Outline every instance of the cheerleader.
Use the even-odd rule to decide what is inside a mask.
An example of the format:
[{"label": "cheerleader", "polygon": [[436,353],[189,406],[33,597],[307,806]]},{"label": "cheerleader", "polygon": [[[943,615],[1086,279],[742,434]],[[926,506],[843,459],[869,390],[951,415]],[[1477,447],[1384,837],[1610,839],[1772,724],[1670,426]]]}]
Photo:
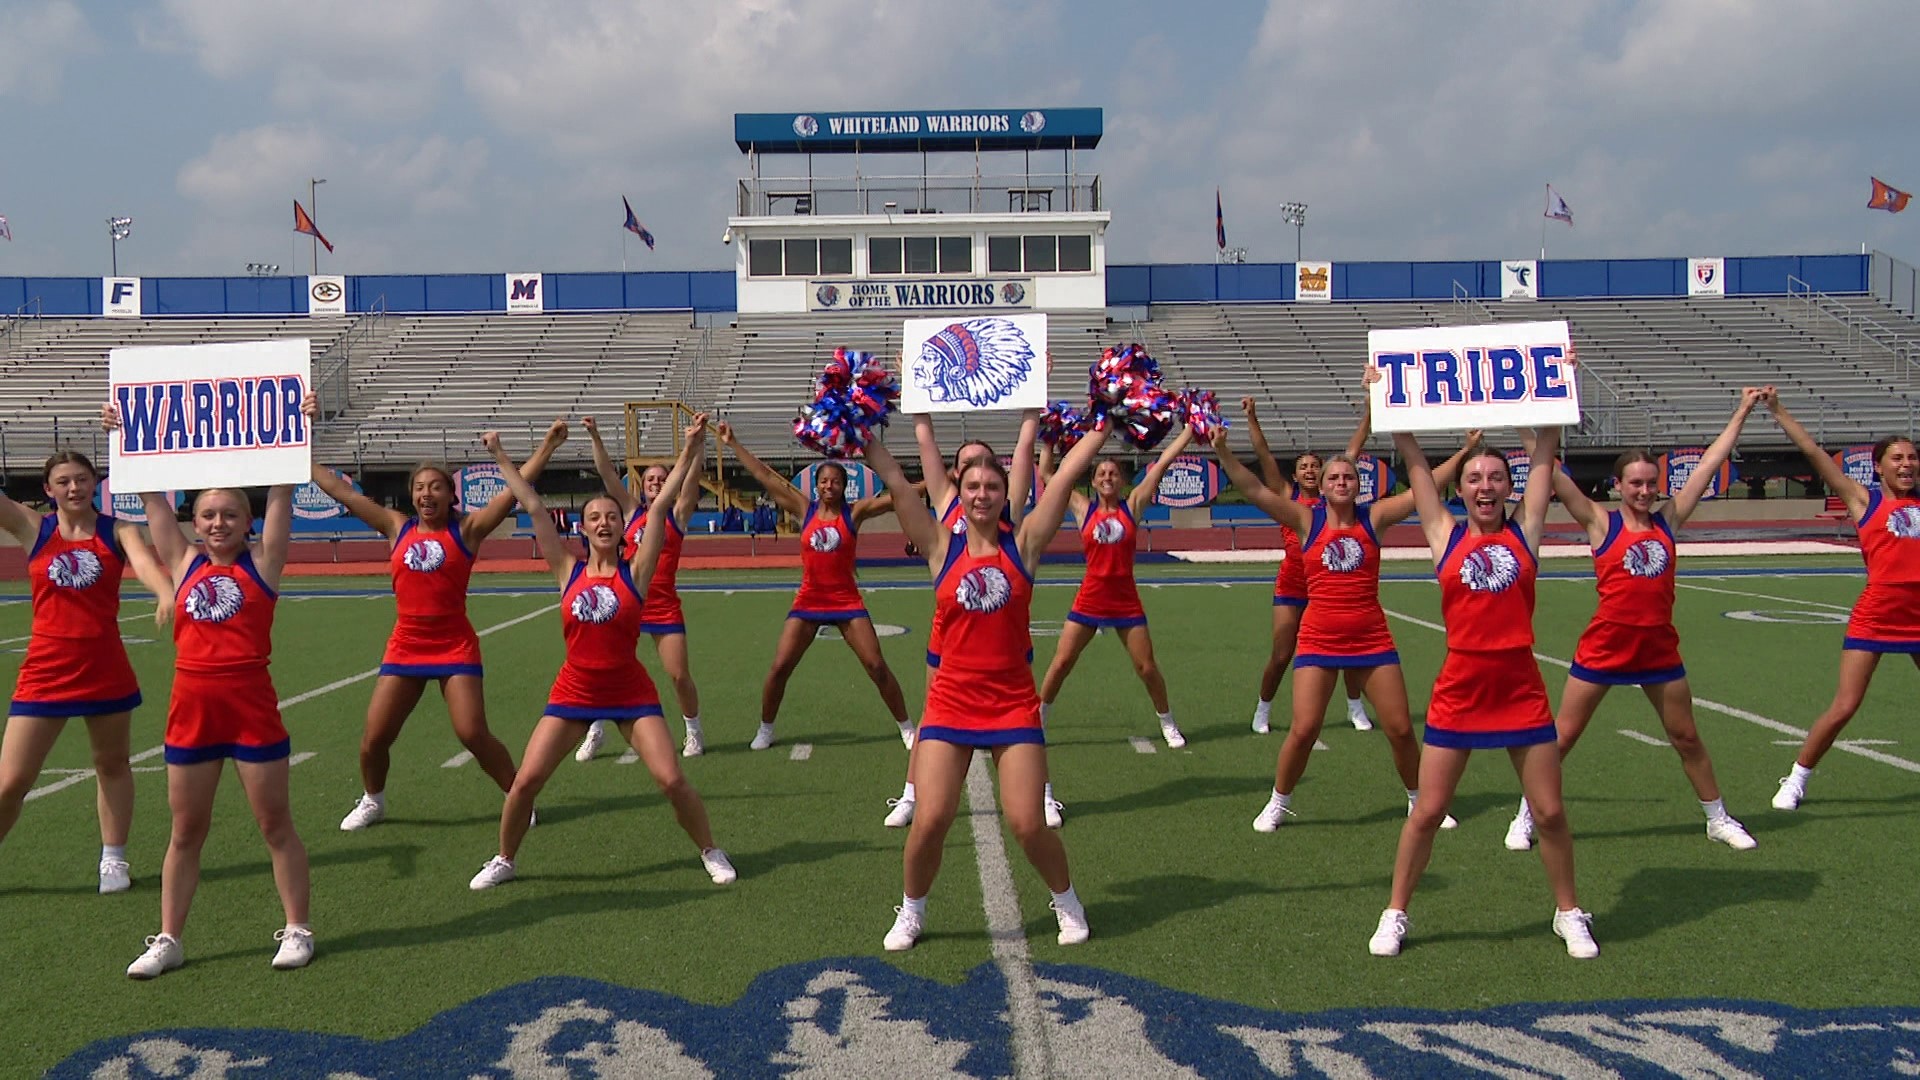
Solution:
[{"label": "cheerleader", "polygon": [[[1079,528],[1086,568],[1060,636],[1058,646],[1040,686],[1042,720],[1046,720],[1063,683],[1098,630],[1112,628],[1126,650],[1156,712],[1163,738],[1169,748],[1180,749],[1187,743],[1172,714],[1163,675],[1156,663],[1146,617],[1133,574],[1139,518],[1155,495],[1167,470],[1193,440],[1191,428],[1183,428],[1149,468],[1142,481],[1123,496],[1124,469],[1116,459],[1101,460],[1092,468],[1092,498],[1075,488],[1069,492],[1069,506]],[[1052,483],[1052,450],[1042,449],[1040,469],[1043,483]]]},{"label": "cheerleader", "polygon": [[[1261,679],[1259,695],[1251,727],[1257,734],[1269,733],[1272,702],[1295,653],[1299,629],[1307,602],[1307,584],[1299,534],[1283,523],[1281,530],[1283,557],[1277,572],[1273,603],[1272,649]],[[1258,419],[1255,400],[1251,396],[1240,399],[1264,487],[1311,508],[1321,501],[1322,458],[1311,452],[1304,452],[1295,459],[1290,479],[1283,473],[1271,451]],[[1362,697],[1360,674],[1350,671],[1345,678],[1348,720],[1356,730],[1367,731],[1373,728]],[[1357,461],[1371,432],[1369,414],[1363,412],[1361,423],[1350,440],[1344,456]]]},{"label": "cheerleader", "polygon": [[[737,876],[725,853],[713,844],[704,804],[681,770],[654,684],[635,654],[651,594],[647,589],[673,529],[671,513],[654,514],[629,555],[624,532],[631,516],[610,495],[591,499],[581,513],[588,557],[577,558],[559,534],[537,493],[507,457],[497,433],[487,432],[481,440],[499,464],[509,489],[532,519],[538,546],[561,586],[566,659],[523,754],[521,766],[505,799],[499,827],[499,850],[469,882],[477,892],[515,879],[515,855],[527,832],[534,801],[578,737],[580,723],[612,722],[644,761],[684,831],[698,846],[703,866],[715,884],[730,884]],[[658,506],[672,507],[704,447],[705,414],[695,415],[677,463],[655,491]]]},{"label": "cheerleader", "polygon": [[[641,475],[640,487],[644,501],[634,498],[608,452],[592,416],[581,419],[591,439],[596,468],[607,496],[618,503],[626,525],[621,557],[631,560],[652,506],[668,505],[666,540],[652,577],[640,628],[653,639],[660,662],[673,683],[684,724],[683,757],[694,757],[704,753],[704,740],[700,717],[698,689],[691,673],[685,621],[677,588],[677,572],[687,527],[699,501],[702,454],[694,457],[689,475],[672,504],[660,504],[658,496],[670,470],[657,464],[648,467]],[[603,744],[606,722],[592,722],[575,754],[576,761],[589,762]]]},{"label": "cheerleader", "polygon": [[1920,474],[1920,456],[1912,440],[1903,436],[1884,437],[1873,446],[1873,465],[1877,484],[1870,488],[1851,478],[1771,393],[1766,401],[1780,427],[1803,453],[1822,482],[1843,501],[1856,524],[1868,582],[1852,610],[1843,640],[1835,698],[1810,729],[1788,776],[1782,778],[1771,805],[1787,812],[1798,808],[1816,766],[1857,711],[1883,654],[1905,654],[1920,667],[1920,494],[1915,493]]},{"label": "cheerleader", "polygon": [[[1320,495],[1312,506],[1267,487],[1234,456],[1224,428],[1216,432],[1212,444],[1226,475],[1247,498],[1291,532],[1302,537],[1298,553],[1287,558],[1303,566],[1308,602],[1298,628],[1298,651],[1293,657],[1293,719],[1277,759],[1273,790],[1252,827],[1259,832],[1275,832],[1291,813],[1291,795],[1307,768],[1337,681],[1344,675],[1348,686],[1360,685],[1372,700],[1406,793],[1410,815],[1420,792],[1420,747],[1413,733],[1404,675],[1379,597],[1381,547],[1379,533],[1405,520],[1414,511],[1414,495],[1410,492],[1358,506],[1359,478],[1357,463],[1347,454],[1334,455],[1320,466]],[[1480,432],[1469,431],[1465,447],[1432,473],[1435,486],[1450,485],[1465,459],[1480,445]],[[1441,828],[1454,828],[1458,824],[1450,815],[1442,817]]]},{"label": "cheerleader", "polygon": [[[1473,749],[1505,748],[1533,811],[1543,862],[1557,907],[1551,926],[1574,958],[1593,958],[1600,952],[1590,932],[1590,915],[1579,908],[1575,891],[1572,843],[1561,799],[1560,767],[1553,716],[1533,649],[1532,623],[1538,548],[1553,484],[1528,484],[1516,521],[1506,511],[1513,485],[1504,454],[1483,446],[1462,463],[1460,488],[1467,518],[1457,523],[1446,507],[1415,437],[1401,432],[1393,440],[1407,467],[1417,511],[1437,569],[1448,649],[1427,710],[1419,797],[1400,835],[1389,902],[1368,945],[1374,956],[1397,956],[1408,929],[1407,908],[1431,854],[1433,843]],[[1553,469],[1560,429],[1541,428],[1530,449],[1530,476],[1543,477]]]},{"label": "cheerleader", "polygon": [[937,618],[945,619],[939,676],[930,683],[920,734],[919,784],[925,809],[914,817],[903,856],[903,901],[883,944],[890,952],[911,949],[923,931],[926,899],[937,873],[975,748],[988,748],[999,774],[1002,811],[1011,830],[1050,891],[1062,946],[1083,943],[1090,934],[1085,911],[1072,885],[1065,851],[1057,833],[1045,827],[1043,806],[1047,769],[1039,700],[1032,677],[1029,620],[1033,583],[1030,571],[1059,528],[1074,481],[1098,453],[1107,436],[1104,425],[1085,437],[1066,458],[1057,483],[1048,487],[1033,510],[1010,532],[1000,522],[1007,503],[1008,476],[992,459],[966,468],[959,479],[966,533],[950,533],[909,493],[909,483],[876,430],[866,459],[896,495],[901,528],[926,556],[935,587]]},{"label": "cheerleader", "polygon": [[[1758,844],[1726,810],[1709,756],[1696,730],[1690,688],[1678,648],[1678,634],[1673,624],[1676,552],[1674,534],[1694,512],[1715,474],[1730,456],[1749,414],[1771,391],[1748,387],[1725,429],[1707,449],[1683,488],[1662,508],[1657,508],[1661,479],[1659,463],[1645,451],[1630,451],[1617,458],[1612,474],[1621,499],[1621,509],[1603,513],[1560,468],[1552,471],[1555,496],[1587,533],[1594,561],[1599,607],[1581,637],[1556,718],[1559,752],[1564,762],[1610,688],[1619,685],[1641,686],[1654,708],[1705,813],[1707,838],[1742,851]],[[1533,826],[1527,802],[1523,799],[1505,837],[1506,848],[1522,852],[1531,846]]]},{"label": "cheerleader", "polygon": [[[457,738],[503,793],[513,784],[514,767],[509,751],[490,730],[486,719],[480,644],[466,611],[469,580],[481,543],[510,518],[515,502],[511,492],[503,490],[477,511],[459,515],[452,475],[435,465],[420,465],[409,477],[413,516],[381,506],[358,492],[334,470],[314,464],[312,481],[361,521],[379,532],[390,544],[389,564],[398,614],[368,707],[360,754],[363,794],[339,824],[343,831],[363,830],[384,820],[391,749],[429,682],[438,683]],[[567,434],[565,422],[556,420],[524,468],[529,479],[536,479]]]},{"label": "cheerleader", "polygon": [[[52,455],[43,466],[43,490],[53,510],[43,516],[0,494],[0,526],[28,555],[32,618],[29,640],[0,742],[0,841],[10,832],[54,744],[71,716],[85,719],[92,753],[102,848],[98,871],[99,893],[125,892],[132,884],[126,849],[134,803],[134,787],[129,760],[131,711],[143,700],[118,629],[123,568],[129,568],[158,597],[170,597],[171,583],[134,525],[94,510],[99,474],[87,456],[69,450]],[[156,622],[164,627],[172,605],[164,600],[156,611]]]},{"label": "cheerleader", "polygon": [[889,498],[872,497],[846,502],[847,468],[835,461],[822,462],[814,471],[815,492],[809,498],[743,447],[728,423],[718,424],[720,440],[761,484],[776,507],[801,519],[801,583],[781,633],[773,665],[763,685],[761,721],[750,748],[764,751],[774,743],[775,723],[789,678],[823,626],[834,625],[860,661],[895,722],[904,745],[911,749],[915,735],[900,686],[887,664],[857,582],[855,568],[859,524],[893,509]]}]

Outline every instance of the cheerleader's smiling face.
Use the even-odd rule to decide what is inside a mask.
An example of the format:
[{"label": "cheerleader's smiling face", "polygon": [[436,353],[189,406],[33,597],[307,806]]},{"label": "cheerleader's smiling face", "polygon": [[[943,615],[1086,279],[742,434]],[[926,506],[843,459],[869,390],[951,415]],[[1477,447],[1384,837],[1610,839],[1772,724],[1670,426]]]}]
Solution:
[{"label": "cheerleader's smiling face", "polygon": [[823,464],[815,469],[815,492],[817,502],[825,509],[837,511],[844,501],[847,482],[847,475],[843,466],[832,462]]},{"label": "cheerleader's smiling face", "polygon": [[97,486],[97,478],[91,468],[80,462],[66,462],[53,466],[47,473],[43,489],[50,503],[71,515],[90,511]]},{"label": "cheerleader's smiling face", "polygon": [[1643,515],[1650,514],[1654,505],[1660,498],[1659,467],[1651,462],[1635,462],[1626,466],[1616,482],[1622,503],[1637,514]]},{"label": "cheerleader's smiling face", "polygon": [[1875,468],[1881,487],[1891,496],[1902,497],[1912,494],[1920,477],[1920,455],[1912,441],[1899,437],[1891,437],[1883,440],[1876,448]]},{"label": "cheerleader's smiling face", "polygon": [[1317,495],[1321,494],[1322,474],[1322,460],[1317,454],[1304,453],[1295,460],[1293,471],[1293,482],[1302,494]]},{"label": "cheerleader's smiling face", "polygon": [[1105,504],[1120,501],[1123,478],[1122,466],[1116,461],[1110,459],[1100,461],[1095,468],[1091,484],[1093,490]]},{"label": "cheerleader's smiling face", "polygon": [[589,500],[582,512],[582,529],[594,554],[617,555],[623,538],[624,526],[619,504],[609,497],[602,496]]},{"label": "cheerleader's smiling face", "polygon": [[1513,490],[1513,485],[1505,457],[1495,452],[1483,452],[1469,458],[1463,465],[1460,481],[1460,489],[1470,522],[1482,531],[1495,531],[1504,523],[1507,501]]},{"label": "cheerleader's smiling face", "polygon": [[1352,508],[1357,498],[1359,483],[1357,469],[1353,462],[1337,457],[1325,464],[1319,479],[1321,494],[1328,503],[1345,508]]},{"label": "cheerleader's smiling face", "polygon": [[425,466],[415,470],[410,483],[411,502],[417,518],[430,529],[437,528],[449,519],[453,504],[453,484],[450,476],[436,466]]},{"label": "cheerleader's smiling face", "polygon": [[223,560],[231,560],[245,547],[250,529],[252,517],[250,504],[243,493],[230,489],[209,489],[200,493],[194,502],[193,521],[194,529],[210,556]]},{"label": "cheerleader's smiling face", "polygon": [[998,533],[1001,518],[1007,507],[1007,476],[991,459],[964,470],[960,483],[960,499],[969,525],[974,529],[993,534]]},{"label": "cheerleader's smiling face", "polygon": [[659,465],[648,466],[641,476],[640,486],[644,505],[650,506],[657,497],[669,474],[669,469]]}]

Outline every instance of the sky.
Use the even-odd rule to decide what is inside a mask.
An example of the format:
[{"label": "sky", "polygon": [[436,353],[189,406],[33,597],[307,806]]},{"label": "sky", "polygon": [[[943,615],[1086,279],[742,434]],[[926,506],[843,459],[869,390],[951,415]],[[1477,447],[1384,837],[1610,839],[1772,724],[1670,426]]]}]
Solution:
[{"label": "sky", "polygon": [[136,219],[119,252],[121,273],[151,276],[240,274],[253,261],[306,272],[308,245],[291,234],[292,203],[319,177],[317,221],[337,247],[320,270],[341,273],[583,271],[620,267],[624,194],[659,242],[655,251],[627,244],[633,269],[718,269],[733,265],[719,239],[747,162],[730,140],[734,112],[1101,106],[1107,135],[1080,167],[1099,173],[1112,219],[1109,262],[1212,262],[1214,191],[1220,189],[1230,241],[1255,261],[1289,261],[1296,240],[1278,205],[1306,202],[1305,257],[1341,260],[1518,258],[1538,253],[1547,183],[1572,207],[1574,226],[1546,223],[1550,257],[1671,257],[1878,250],[1920,262],[1920,207],[1897,216],[1865,209],[1870,176],[1920,191],[1920,33],[1912,0],[1559,0],[1552,2],[1000,0],[651,0],[156,0],[0,0],[0,208],[16,239],[0,243],[0,275],[102,275],[109,268],[108,216]]}]

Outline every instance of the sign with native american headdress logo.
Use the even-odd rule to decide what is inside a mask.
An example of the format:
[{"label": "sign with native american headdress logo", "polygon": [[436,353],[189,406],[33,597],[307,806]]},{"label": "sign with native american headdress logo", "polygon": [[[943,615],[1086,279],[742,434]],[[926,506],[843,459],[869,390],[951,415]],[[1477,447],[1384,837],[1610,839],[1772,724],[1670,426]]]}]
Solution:
[{"label": "sign with native american headdress logo", "polygon": [[1046,315],[1037,313],[945,319],[913,319],[903,322],[903,339],[901,412],[908,413],[1040,409],[1046,406]]}]

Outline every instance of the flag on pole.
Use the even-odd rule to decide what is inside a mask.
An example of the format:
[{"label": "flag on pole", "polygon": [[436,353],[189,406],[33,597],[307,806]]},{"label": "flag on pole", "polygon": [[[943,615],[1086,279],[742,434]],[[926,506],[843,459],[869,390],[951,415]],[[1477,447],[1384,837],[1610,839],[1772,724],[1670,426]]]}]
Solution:
[{"label": "flag on pole", "polygon": [[1572,212],[1565,200],[1557,194],[1549,184],[1547,188],[1547,200],[1544,217],[1551,219],[1560,220],[1571,226],[1573,222]]},{"label": "flag on pole", "polygon": [[295,214],[294,221],[294,231],[312,236],[330,253],[334,253],[334,246],[321,234],[313,220],[307,212],[296,199],[294,203]]},{"label": "flag on pole", "polygon": [[1219,249],[1224,251],[1227,245],[1226,234],[1220,190],[1216,187],[1216,242]]},{"label": "flag on pole", "polygon": [[11,232],[7,219],[4,215],[0,215],[0,238],[11,242],[13,238]]},{"label": "flag on pole", "polygon": [[[1885,210],[1891,213],[1898,213],[1906,208],[1911,198],[1911,194],[1894,188],[1875,178],[1871,178],[1872,192],[1867,207],[1871,209]],[[0,219],[0,231],[4,231],[4,219]]]},{"label": "flag on pole", "polygon": [[638,220],[628,200],[623,195],[623,205],[626,215],[623,227],[636,234],[645,245],[651,250],[655,248],[655,241],[653,236]]}]

